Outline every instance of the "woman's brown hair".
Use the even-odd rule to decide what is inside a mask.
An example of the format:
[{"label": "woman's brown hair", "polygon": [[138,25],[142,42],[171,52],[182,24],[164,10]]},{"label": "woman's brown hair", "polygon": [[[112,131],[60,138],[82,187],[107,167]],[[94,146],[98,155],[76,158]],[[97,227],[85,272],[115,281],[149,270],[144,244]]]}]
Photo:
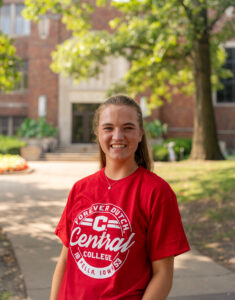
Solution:
[{"label": "woman's brown hair", "polygon": [[141,110],[138,104],[131,98],[125,95],[116,95],[109,98],[102,104],[99,107],[96,111],[94,116],[93,123],[93,129],[96,136],[96,142],[98,143],[99,149],[99,157],[100,167],[102,168],[106,166],[106,159],[105,154],[101,148],[97,138],[97,130],[99,123],[100,114],[103,109],[109,105],[124,105],[129,106],[135,108],[137,115],[139,126],[141,130],[143,130],[144,134],[143,134],[141,142],[139,142],[137,149],[135,153],[135,160],[137,164],[138,165],[143,167],[148,170],[152,170],[152,162],[148,148],[146,135],[144,129],[143,122],[143,118]]}]

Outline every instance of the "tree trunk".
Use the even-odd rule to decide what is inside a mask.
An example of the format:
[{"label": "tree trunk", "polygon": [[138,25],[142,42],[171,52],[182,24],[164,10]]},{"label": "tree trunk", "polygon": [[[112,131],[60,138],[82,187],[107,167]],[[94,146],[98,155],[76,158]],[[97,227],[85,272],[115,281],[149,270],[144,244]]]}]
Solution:
[{"label": "tree trunk", "polygon": [[210,59],[209,36],[207,32],[205,32],[200,39],[195,41],[194,46],[194,70],[195,92],[195,99],[194,124],[193,141],[191,155],[190,153],[190,158],[195,160],[199,159],[204,160],[220,160],[224,159],[219,147],[217,137],[216,130],[216,126],[213,108],[212,100],[211,77],[211,63]]}]

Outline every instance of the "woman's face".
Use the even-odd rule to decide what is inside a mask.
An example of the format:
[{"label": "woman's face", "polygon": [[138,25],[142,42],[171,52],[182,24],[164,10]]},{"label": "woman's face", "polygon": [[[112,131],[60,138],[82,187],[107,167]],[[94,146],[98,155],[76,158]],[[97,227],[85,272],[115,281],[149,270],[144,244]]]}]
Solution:
[{"label": "woman's face", "polygon": [[137,112],[135,108],[125,105],[109,105],[100,112],[100,115],[97,133],[99,143],[106,157],[106,163],[111,161],[130,162],[135,162],[135,152],[141,139],[144,131],[140,129],[139,124],[137,117]]}]

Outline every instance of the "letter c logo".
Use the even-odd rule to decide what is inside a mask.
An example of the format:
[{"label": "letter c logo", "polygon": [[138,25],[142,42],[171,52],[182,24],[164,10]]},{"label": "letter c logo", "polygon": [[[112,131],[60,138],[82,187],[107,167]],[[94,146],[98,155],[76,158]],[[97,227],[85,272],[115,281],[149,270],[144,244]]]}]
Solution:
[{"label": "letter c logo", "polygon": [[103,221],[103,223],[107,223],[108,218],[104,216],[97,216],[94,221],[93,225],[93,229],[97,231],[104,231],[106,229],[106,225],[104,225],[104,224],[100,226],[99,223],[101,221]]}]

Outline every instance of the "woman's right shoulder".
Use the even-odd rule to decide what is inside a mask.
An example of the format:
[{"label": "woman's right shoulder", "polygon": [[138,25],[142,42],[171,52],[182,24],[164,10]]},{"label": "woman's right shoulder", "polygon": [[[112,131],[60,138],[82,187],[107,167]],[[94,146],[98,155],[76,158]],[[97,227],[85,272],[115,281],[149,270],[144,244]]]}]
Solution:
[{"label": "woman's right shoulder", "polygon": [[94,173],[84,177],[78,180],[73,184],[72,189],[72,190],[77,189],[83,188],[83,187],[91,184],[95,184],[95,183],[98,179],[99,178],[102,171],[102,170],[103,169],[99,170]]},{"label": "woman's right shoulder", "polygon": [[76,200],[79,195],[81,191],[88,190],[92,190],[92,188],[98,181],[99,176],[100,178],[100,172],[103,170],[99,170],[99,171],[84,177],[76,181],[72,186],[69,192],[67,203],[69,203],[69,205],[73,205],[71,204],[77,201]]}]

